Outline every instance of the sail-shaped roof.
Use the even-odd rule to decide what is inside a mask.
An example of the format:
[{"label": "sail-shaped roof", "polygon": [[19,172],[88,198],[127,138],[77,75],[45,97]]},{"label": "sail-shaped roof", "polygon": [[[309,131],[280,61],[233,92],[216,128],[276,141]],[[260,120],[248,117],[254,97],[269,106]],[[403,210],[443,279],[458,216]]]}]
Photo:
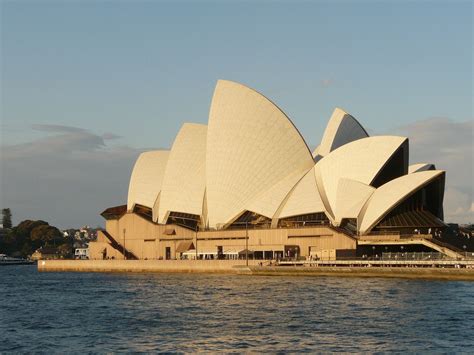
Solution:
[{"label": "sail-shaped roof", "polygon": [[368,200],[362,209],[359,215],[359,230],[361,234],[365,234],[371,230],[379,221],[398,205],[414,193],[436,179],[444,175],[446,172],[439,170],[429,170],[405,175],[388,182],[377,189]]},{"label": "sail-shaped roof", "polygon": [[345,178],[341,178],[338,183],[335,208],[334,212],[335,216],[333,221],[336,225],[340,224],[343,218],[357,218],[362,207],[375,190],[375,188],[371,186],[358,181]]},{"label": "sail-shaped roof", "polygon": [[[219,80],[216,86],[212,101],[209,118],[206,162],[207,202],[209,225],[214,228],[217,224],[227,223],[238,217],[241,213],[249,208],[250,204],[255,204],[254,199],[285,179],[292,175],[303,174],[313,166],[312,155],[300,134],[289,119],[275,104],[259,93],[243,85],[229,81]],[[261,206],[262,210],[275,211],[279,203],[270,201],[268,206]],[[288,191],[293,187],[289,184],[286,188]]]},{"label": "sail-shaped roof", "polygon": [[434,164],[426,163],[416,163],[418,164],[413,164],[408,167],[408,173],[420,172],[421,171],[434,170],[436,169]]},{"label": "sail-shaped roof", "polygon": [[313,213],[324,212],[325,209],[318,190],[314,173],[314,168],[312,168],[298,183],[290,193],[283,205],[277,218],[283,218],[300,215]]},{"label": "sail-shaped roof", "polygon": [[202,215],[202,210],[206,179],[205,165],[206,151],[207,126],[201,124],[185,123],[180,130],[174,142],[170,153],[161,191],[159,204],[158,221],[165,224],[170,211],[198,215]]},{"label": "sail-shaped roof", "polygon": [[[391,158],[400,149],[408,150],[408,141],[406,137],[390,136],[374,136],[360,139],[344,145],[330,153],[318,162],[315,166],[315,174],[318,187],[322,200],[331,219],[335,219],[335,211],[338,185],[341,178],[346,178],[360,182],[367,185],[371,184]],[[400,163],[407,166],[407,160]]]},{"label": "sail-shaped roof", "polygon": [[338,148],[346,144],[359,139],[368,137],[369,135],[358,121],[352,116],[340,108],[336,108],[333,113],[327,125],[320,145],[317,150],[312,154],[315,156],[319,155],[323,157]]},{"label": "sail-shaped roof", "polygon": [[165,170],[169,155],[169,151],[161,150],[141,153],[136,161],[130,178],[127,203],[127,208],[130,212],[134,207],[137,204],[147,207],[153,208],[161,188]]}]

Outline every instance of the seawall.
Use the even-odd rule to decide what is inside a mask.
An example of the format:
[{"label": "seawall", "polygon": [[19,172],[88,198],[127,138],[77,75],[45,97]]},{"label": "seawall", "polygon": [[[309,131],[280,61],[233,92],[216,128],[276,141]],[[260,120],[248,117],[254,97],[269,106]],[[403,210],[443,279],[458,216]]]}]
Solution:
[{"label": "seawall", "polygon": [[474,281],[474,269],[458,268],[422,267],[329,267],[325,266],[321,267],[295,267],[291,266],[265,267],[257,267],[249,266],[252,275],[256,275],[267,276],[271,275],[288,276],[309,276],[332,277],[336,276],[345,277],[375,277],[394,278],[417,279],[457,280],[470,281]]},{"label": "seawall", "polygon": [[[40,260],[38,263],[38,271],[45,272],[49,271],[76,272],[165,272],[200,273],[234,273],[249,272],[245,260]],[[258,261],[249,260],[249,265],[257,265]]]},{"label": "seawall", "polygon": [[340,266],[261,266],[259,261],[249,260],[249,268],[244,260],[39,260],[37,266],[39,272],[110,272],[165,273],[222,273],[243,274],[259,276],[298,276],[333,277],[337,276],[344,277],[377,277],[423,279],[456,280],[474,281],[474,268],[414,267],[366,267],[356,266],[352,267]]}]

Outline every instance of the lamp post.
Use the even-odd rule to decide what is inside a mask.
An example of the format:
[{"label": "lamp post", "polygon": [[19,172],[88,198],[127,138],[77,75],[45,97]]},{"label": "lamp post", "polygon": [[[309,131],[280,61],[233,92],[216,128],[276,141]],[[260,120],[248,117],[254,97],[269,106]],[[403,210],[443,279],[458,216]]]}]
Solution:
[{"label": "lamp post", "polygon": [[198,241],[198,224],[196,224],[195,229],[195,258],[197,261],[198,257],[198,251],[197,247]]},{"label": "lamp post", "polygon": [[124,260],[126,260],[125,244],[125,238],[126,232],[126,228],[124,228],[123,231],[123,250]]},{"label": "lamp post", "polygon": [[247,221],[245,222],[246,228],[246,266],[248,266],[248,223]]}]

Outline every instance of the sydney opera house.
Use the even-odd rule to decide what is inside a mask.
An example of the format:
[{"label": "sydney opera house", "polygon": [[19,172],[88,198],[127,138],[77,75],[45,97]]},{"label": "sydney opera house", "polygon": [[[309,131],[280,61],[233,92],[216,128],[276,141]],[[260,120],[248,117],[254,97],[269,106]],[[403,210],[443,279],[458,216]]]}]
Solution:
[{"label": "sydney opera house", "polygon": [[217,84],[213,96],[207,125],[190,123],[184,124],[178,133],[170,150],[147,151],[138,157],[131,175],[126,205],[107,208],[102,214],[106,221],[106,230],[100,233],[97,242],[90,243],[91,258],[163,259],[200,258],[237,259],[244,255],[259,259],[270,259],[286,257],[350,258],[364,250],[432,250],[448,254],[455,252],[437,242],[436,237],[443,229],[443,202],[445,172],[428,163],[409,164],[409,139],[401,136],[370,136],[356,119],[337,107],[328,122],[319,146],[312,152],[297,129],[283,111],[263,95],[239,83],[221,80]]}]

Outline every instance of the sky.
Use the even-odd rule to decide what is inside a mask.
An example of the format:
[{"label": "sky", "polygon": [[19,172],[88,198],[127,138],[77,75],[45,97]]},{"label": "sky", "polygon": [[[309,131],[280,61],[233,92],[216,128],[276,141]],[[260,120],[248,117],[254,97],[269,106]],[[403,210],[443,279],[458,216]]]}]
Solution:
[{"label": "sky", "polygon": [[404,135],[410,138],[410,163],[429,162],[447,171],[445,202],[445,221],[462,223],[474,222],[473,161],[473,4],[469,1],[95,1],[1,1],[1,77],[0,208],[11,208],[15,224],[24,219],[43,219],[61,228],[105,224],[99,214],[104,208],[125,203],[131,170],[138,155],[145,150],[169,148],[183,122],[206,123],[214,87],[218,79],[233,80],[254,88],[275,102],[292,120],[311,148],[318,145],[334,107],[341,107],[356,117],[371,135],[386,134]]}]

